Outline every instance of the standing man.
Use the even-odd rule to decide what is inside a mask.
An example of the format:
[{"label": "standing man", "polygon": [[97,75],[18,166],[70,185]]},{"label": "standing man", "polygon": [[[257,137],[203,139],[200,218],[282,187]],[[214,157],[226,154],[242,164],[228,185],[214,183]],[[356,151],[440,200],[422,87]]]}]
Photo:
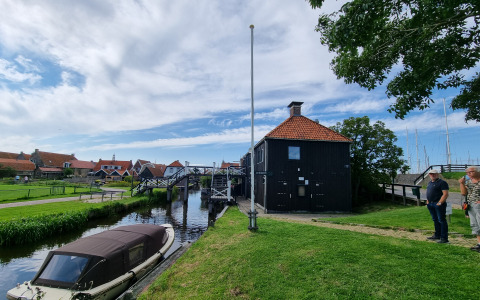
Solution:
[{"label": "standing man", "polygon": [[478,244],[470,249],[475,250],[480,252],[480,183],[479,185],[480,177],[480,172],[479,168],[475,166],[471,166],[466,169],[466,173],[470,178],[470,180],[466,181],[465,177],[459,179],[461,194],[467,196],[468,208],[468,215],[470,219],[470,225],[472,230],[472,234],[476,235],[477,237]]},{"label": "standing man", "polygon": [[439,171],[431,169],[429,173],[431,180],[428,184],[427,189],[427,207],[432,217],[433,223],[434,221],[435,232],[433,236],[426,238],[429,240],[437,240],[437,243],[449,243],[448,238],[448,225],[446,219],[446,208],[447,206],[446,201],[449,195],[449,188],[448,183],[443,180],[439,178]]}]

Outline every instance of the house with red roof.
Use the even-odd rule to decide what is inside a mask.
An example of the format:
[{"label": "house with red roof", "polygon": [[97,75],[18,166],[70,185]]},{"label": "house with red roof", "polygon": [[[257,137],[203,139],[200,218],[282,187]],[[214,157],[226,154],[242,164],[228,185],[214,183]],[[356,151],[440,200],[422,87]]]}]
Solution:
[{"label": "house with red roof", "polygon": [[164,177],[166,177],[170,176],[174,174],[178,171],[184,167],[179,161],[178,159],[167,166],[165,171],[164,173]]},{"label": "house with red roof", "polygon": [[133,167],[137,173],[141,173],[142,167],[142,166],[146,164],[150,164],[150,161],[138,159],[137,160]]},{"label": "house with red roof", "polygon": [[[266,135],[255,145],[253,158],[255,175],[254,185],[255,203],[262,207],[265,213],[274,212],[351,212],[352,206],[350,176],[350,145],[352,141],[348,138],[300,114],[302,102],[292,102],[289,106],[291,116]],[[250,175],[251,163],[251,153],[247,153],[242,159],[242,165],[247,168],[247,174]],[[247,178],[247,182],[244,185],[246,196],[250,198],[251,178]]]},{"label": "house with red roof", "polygon": [[67,163],[64,165],[68,168],[72,169],[74,173],[72,174],[75,176],[87,177],[89,173],[93,172],[94,167],[95,169],[95,165],[96,164],[91,161],[72,160]]},{"label": "house with red roof", "polygon": [[112,160],[104,160],[100,159],[96,164],[93,170],[95,176],[101,176],[101,178],[106,178],[112,180],[123,180],[127,176],[134,174],[132,161],[123,161],[115,160],[115,155]]},{"label": "house with red roof", "polygon": [[147,163],[148,164],[144,164],[139,175],[142,178],[155,179],[164,177],[164,174],[167,167],[163,164],[159,164]]},{"label": "house with red roof", "polygon": [[5,158],[0,158],[0,167],[1,165],[3,169],[4,168],[10,167],[16,171],[16,175],[20,176],[23,180],[24,176],[32,177],[36,168],[34,163],[28,160],[13,159]]},{"label": "house with red roof", "polygon": [[30,159],[36,166],[35,177],[40,178],[59,178],[63,177],[63,169],[67,168],[72,160],[77,160],[74,154],[63,154],[39,151],[39,149],[35,149],[35,152],[31,155]]}]

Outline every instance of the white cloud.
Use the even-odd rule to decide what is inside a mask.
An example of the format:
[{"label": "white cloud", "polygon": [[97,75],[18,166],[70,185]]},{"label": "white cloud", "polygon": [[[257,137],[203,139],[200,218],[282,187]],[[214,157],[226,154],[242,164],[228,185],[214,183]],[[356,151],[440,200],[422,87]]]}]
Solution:
[{"label": "white cloud", "polygon": [[363,113],[367,113],[385,111],[392,101],[388,99],[384,100],[376,99],[368,99],[362,98],[362,99],[351,101],[347,101],[326,107],[323,111],[325,113],[339,112],[340,113],[350,113],[354,114]]},{"label": "white cloud", "polygon": [[31,85],[32,84],[36,82],[42,78],[38,74],[28,73],[22,73],[18,71],[16,65],[4,59],[0,59],[0,79],[3,78],[9,81],[16,82],[20,82],[29,81]]},{"label": "white cloud", "polygon": [[[273,120],[284,119],[288,118],[289,114],[289,112],[286,108],[280,109],[281,108],[277,108],[270,112],[255,113],[254,116],[254,120]],[[251,114],[247,114],[240,117],[240,121],[249,120],[251,119]]]},{"label": "white cloud", "polygon": [[[251,139],[251,127],[242,127],[244,128],[228,129],[218,133],[208,133],[203,135],[192,137],[184,137],[169,139],[161,139],[150,141],[137,141],[129,143],[107,144],[79,149],[80,151],[99,150],[128,149],[134,149],[173,147],[192,147],[200,145],[215,144],[235,144],[249,142]],[[275,127],[271,126],[256,126],[254,134],[256,141],[263,137]]]}]

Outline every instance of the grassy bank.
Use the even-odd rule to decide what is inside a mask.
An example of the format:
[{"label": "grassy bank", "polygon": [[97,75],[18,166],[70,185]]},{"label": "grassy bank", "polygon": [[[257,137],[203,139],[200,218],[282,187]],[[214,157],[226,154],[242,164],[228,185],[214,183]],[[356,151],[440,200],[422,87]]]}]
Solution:
[{"label": "grassy bank", "polygon": [[[232,206],[214,227],[209,229],[177,262],[158,278],[140,299],[318,299],[462,299],[477,298],[479,292],[475,284],[468,283],[471,278],[476,278],[480,265],[477,253],[465,248],[396,238],[378,236],[301,224],[283,222],[262,218],[258,220],[259,229],[256,233],[248,232],[248,218]],[[443,275],[448,273],[448,279]]]},{"label": "grassy bank", "polygon": [[[433,230],[433,223],[429,212],[426,206],[415,207],[410,207],[393,204],[386,202],[377,202],[363,207],[361,214],[348,217],[334,218],[321,218],[320,220],[334,221],[340,224],[347,224],[351,223],[358,224],[363,224],[371,226],[379,226],[383,228],[403,228],[407,230],[421,229],[422,230]],[[457,209],[453,209],[453,213],[451,216],[451,222],[449,225],[449,232],[455,232],[463,234],[470,235],[471,231],[469,220],[465,218],[464,211]]]},{"label": "grassy bank", "polygon": [[[20,244],[37,241],[46,237],[79,228],[85,224],[90,219],[98,218],[139,207],[161,202],[166,200],[166,190],[157,190],[150,196],[144,196],[129,198],[121,200],[96,203],[86,203],[78,201],[74,201],[7,208],[0,209],[0,245]],[[174,199],[178,194],[178,189],[176,187],[173,193]]]},{"label": "grassy bank", "polygon": [[61,194],[54,193],[51,186],[29,185],[31,184],[23,185],[18,184],[14,185],[0,185],[0,204],[9,203],[23,201],[28,201],[45,199],[49,199],[69,197],[75,196],[82,192],[100,192],[103,190],[96,188],[92,188],[89,186],[65,186],[65,193],[63,193],[63,186],[59,186],[61,190]]}]

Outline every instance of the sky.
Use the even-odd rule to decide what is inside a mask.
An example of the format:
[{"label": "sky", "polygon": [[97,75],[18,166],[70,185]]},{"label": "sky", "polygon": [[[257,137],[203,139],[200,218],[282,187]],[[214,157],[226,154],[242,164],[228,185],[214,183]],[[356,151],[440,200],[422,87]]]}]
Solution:
[{"label": "sky", "polygon": [[336,78],[329,66],[334,54],[320,44],[320,35],[314,29],[320,14],[338,10],[345,1],[328,1],[322,9],[312,9],[307,1],[266,0],[262,1],[146,1],[138,0],[72,1],[18,1],[2,0],[0,7],[0,151],[31,153],[35,150],[75,155],[77,159],[97,161],[101,159],[135,160],[140,159],[168,165],[176,160],[196,165],[238,161],[249,150],[251,137],[251,24],[255,25],[253,50],[254,140],[258,141],[289,116],[288,105],[293,101],[303,102],[302,114],[329,127],[350,117],[368,116],[372,123],[380,120],[398,136],[397,145],[408,151],[413,173],[419,166],[447,163],[446,126],[443,102],[445,97],[452,163],[478,163],[480,144],[480,125],[474,122],[464,123],[465,111],[452,111],[449,107],[456,90],[434,91],[434,103],[429,110],[411,112],[403,121],[386,111],[394,99],[386,98],[384,85],[370,91]]}]

